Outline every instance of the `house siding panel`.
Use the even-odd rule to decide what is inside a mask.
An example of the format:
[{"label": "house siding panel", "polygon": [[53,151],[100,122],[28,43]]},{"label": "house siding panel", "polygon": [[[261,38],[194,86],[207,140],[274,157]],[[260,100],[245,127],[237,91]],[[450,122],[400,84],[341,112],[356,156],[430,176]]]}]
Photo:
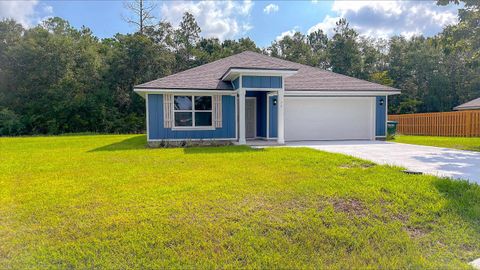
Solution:
[{"label": "house siding panel", "polygon": [[[376,99],[376,137],[382,137],[386,136],[386,113],[387,97],[385,96],[377,96]],[[383,99],[383,105],[380,105],[380,100]]]},{"label": "house siding panel", "polygon": [[259,93],[257,97],[257,136],[260,137],[267,137],[266,131],[267,115],[266,106],[267,108],[267,92],[257,92]]},{"label": "house siding panel", "polygon": [[282,86],[282,77],[280,76],[242,76],[242,87],[247,88],[281,88]]},{"label": "house siding panel", "polygon": [[269,99],[269,137],[272,138],[276,138],[277,136],[277,116],[278,118],[277,111],[277,105],[274,105],[274,100],[278,99],[277,98],[277,96],[270,96]]},{"label": "house siding panel", "polygon": [[171,140],[176,139],[180,140],[197,139],[206,139],[204,140],[213,139],[235,139],[235,96],[222,96],[222,128],[218,128],[214,130],[183,130],[181,131],[163,127],[163,95],[159,94],[148,94],[148,110],[149,140]]}]

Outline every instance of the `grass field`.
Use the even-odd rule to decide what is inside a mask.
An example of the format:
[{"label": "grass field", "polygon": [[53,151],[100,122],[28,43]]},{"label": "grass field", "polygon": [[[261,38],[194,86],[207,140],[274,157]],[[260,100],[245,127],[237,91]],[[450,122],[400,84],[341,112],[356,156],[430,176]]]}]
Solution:
[{"label": "grass field", "polygon": [[480,137],[451,137],[429,136],[419,136],[401,135],[397,135],[393,141],[401,143],[423,145],[441,147],[458,149],[463,150],[480,151]]},{"label": "grass field", "polygon": [[468,262],[480,257],[480,186],[428,176],[403,174],[400,168],[381,166],[346,156],[299,148],[274,148],[259,150],[238,146],[232,147],[173,149],[144,149],[145,137],[136,135],[0,138],[0,269],[63,268],[105,268],[114,269],[137,268],[363,268],[468,268]]}]

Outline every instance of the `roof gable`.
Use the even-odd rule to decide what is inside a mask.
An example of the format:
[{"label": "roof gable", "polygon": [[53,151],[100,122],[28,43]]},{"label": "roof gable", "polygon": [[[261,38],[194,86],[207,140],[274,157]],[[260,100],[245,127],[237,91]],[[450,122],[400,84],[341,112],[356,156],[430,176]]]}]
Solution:
[{"label": "roof gable", "polygon": [[460,105],[454,108],[454,110],[465,110],[480,109],[480,98],[476,98],[478,99],[475,99]]},{"label": "roof gable", "polygon": [[162,89],[233,90],[232,84],[228,81],[222,81],[222,77],[228,70],[233,68],[254,69],[283,70],[298,70],[295,75],[285,78],[285,91],[399,91],[398,89],[358,79],[313,67],[249,51],[245,51],[207,64],[190,69],[168,76],[142,84],[135,86],[136,89],[148,88]]}]

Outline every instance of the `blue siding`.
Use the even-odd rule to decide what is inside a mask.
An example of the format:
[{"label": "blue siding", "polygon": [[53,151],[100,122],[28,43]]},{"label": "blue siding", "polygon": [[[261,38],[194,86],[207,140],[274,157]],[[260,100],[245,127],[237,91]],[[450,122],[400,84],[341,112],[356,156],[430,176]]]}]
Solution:
[{"label": "blue siding", "polygon": [[271,96],[269,99],[269,119],[270,117],[269,126],[269,136],[270,138],[274,138],[277,137],[277,105],[274,105],[274,100],[278,99],[277,98],[277,96]]},{"label": "blue siding", "polygon": [[[386,111],[387,97],[385,96],[378,96],[380,97],[376,97],[376,136],[381,137],[386,135]],[[380,105],[380,100],[383,99],[383,105]]]},{"label": "blue siding", "polygon": [[282,77],[280,76],[242,76],[242,87],[245,88],[281,88],[282,86]]},{"label": "blue siding", "polygon": [[187,131],[183,130],[181,131],[164,128],[163,119],[163,95],[155,94],[148,94],[148,111],[149,133],[149,140],[176,139],[203,139],[226,138],[235,138],[235,96],[222,96],[222,119],[223,121],[222,128],[218,128],[214,130],[193,130]]},{"label": "blue siding", "polygon": [[267,137],[266,131],[267,117],[267,113],[266,109],[267,105],[267,92],[257,92],[259,93],[257,97],[257,136],[262,137]]}]

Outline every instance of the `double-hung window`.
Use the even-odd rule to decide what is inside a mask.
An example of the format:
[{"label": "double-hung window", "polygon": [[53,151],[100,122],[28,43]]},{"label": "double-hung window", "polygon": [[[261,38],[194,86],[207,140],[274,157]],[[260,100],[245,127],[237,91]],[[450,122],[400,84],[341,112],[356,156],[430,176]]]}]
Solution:
[{"label": "double-hung window", "polygon": [[174,127],[183,128],[209,128],[213,127],[212,122],[213,124],[212,116],[213,118],[212,107],[212,96],[180,96],[174,95]]}]

